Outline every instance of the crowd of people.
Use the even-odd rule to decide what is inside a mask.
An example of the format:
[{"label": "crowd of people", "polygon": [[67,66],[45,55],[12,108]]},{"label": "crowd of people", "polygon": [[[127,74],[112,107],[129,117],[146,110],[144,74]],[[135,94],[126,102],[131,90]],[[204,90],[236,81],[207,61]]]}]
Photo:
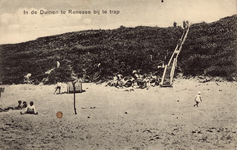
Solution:
[{"label": "crowd of people", "polygon": [[161,78],[159,76],[155,75],[151,74],[153,73],[145,74],[140,73],[137,71],[133,71],[132,75],[130,76],[125,76],[125,78],[122,74],[118,73],[114,75],[113,80],[109,81],[106,85],[107,86],[113,86],[117,88],[130,88],[128,87],[144,89],[146,88],[147,90],[152,86],[154,86],[159,85]]}]

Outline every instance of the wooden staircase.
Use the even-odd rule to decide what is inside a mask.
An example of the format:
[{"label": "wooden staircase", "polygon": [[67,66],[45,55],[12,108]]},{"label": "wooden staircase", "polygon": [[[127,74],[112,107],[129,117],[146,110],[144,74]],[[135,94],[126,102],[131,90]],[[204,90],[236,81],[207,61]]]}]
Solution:
[{"label": "wooden staircase", "polygon": [[[160,86],[165,87],[172,87],[174,74],[175,70],[175,69],[177,66],[177,60],[182,48],[182,46],[184,43],[187,37],[189,31],[189,27],[190,27],[188,24],[187,28],[185,28],[181,37],[181,38],[178,43],[169,61],[167,65],[165,65],[165,66],[162,78],[160,85]],[[172,61],[172,65],[171,63]]]}]

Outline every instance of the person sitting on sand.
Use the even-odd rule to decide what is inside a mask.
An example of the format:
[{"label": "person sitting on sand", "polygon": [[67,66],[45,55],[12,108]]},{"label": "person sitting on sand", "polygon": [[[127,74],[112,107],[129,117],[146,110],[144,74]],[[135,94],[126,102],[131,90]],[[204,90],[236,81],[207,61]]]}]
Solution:
[{"label": "person sitting on sand", "polygon": [[195,100],[196,104],[195,103],[194,107],[197,106],[198,108],[198,105],[201,101],[202,103],[201,92],[198,92],[198,95],[195,96]]},{"label": "person sitting on sand", "polygon": [[20,100],[18,102],[18,106],[13,109],[17,110],[22,109],[21,103],[23,102]]},{"label": "person sitting on sand", "polygon": [[133,78],[128,76],[129,77],[125,77],[124,80],[124,87],[127,87],[125,88],[130,87],[133,85]]},{"label": "person sitting on sand", "polygon": [[118,76],[116,74],[113,78],[112,86],[113,86],[117,87],[118,83]]},{"label": "person sitting on sand", "polygon": [[29,106],[27,106],[24,112],[20,112],[20,114],[23,114],[21,115],[26,114],[33,114],[37,115],[38,113],[35,108],[34,103],[35,102],[31,101]]},{"label": "person sitting on sand", "polygon": [[18,102],[18,106],[16,107],[8,107],[4,109],[0,109],[0,112],[5,111],[5,112],[11,110],[9,109],[13,110],[17,110],[22,109],[21,105],[22,101],[20,99]]},{"label": "person sitting on sand", "polygon": [[27,106],[27,102],[25,101],[23,101],[23,104],[22,108],[26,108]]},{"label": "person sitting on sand", "polygon": [[0,112],[3,112],[5,110],[1,108],[0,107]]},{"label": "person sitting on sand", "polygon": [[145,86],[147,90],[149,90],[151,86],[151,80],[152,80],[151,76],[147,76],[147,78],[146,76],[144,80],[145,82]]}]

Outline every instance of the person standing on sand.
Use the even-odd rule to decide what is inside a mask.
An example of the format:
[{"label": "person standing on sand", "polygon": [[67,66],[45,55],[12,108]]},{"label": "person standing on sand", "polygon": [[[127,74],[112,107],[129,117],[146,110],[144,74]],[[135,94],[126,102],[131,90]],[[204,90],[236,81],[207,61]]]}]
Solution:
[{"label": "person standing on sand", "polygon": [[61,82],[57,82],[57,86],[54,93],[55,94],[58,89],[59,91],[59,95],[61,93],[61,89],[62,83]]},{"label": "person standing on sand", "polygon": [[199,90],[198,95],[195,96],[195,100],[196,104],[195,103],[194,107],[197,106],[198,108],[198,105],[201,101],[202,103],[201,92]]}]

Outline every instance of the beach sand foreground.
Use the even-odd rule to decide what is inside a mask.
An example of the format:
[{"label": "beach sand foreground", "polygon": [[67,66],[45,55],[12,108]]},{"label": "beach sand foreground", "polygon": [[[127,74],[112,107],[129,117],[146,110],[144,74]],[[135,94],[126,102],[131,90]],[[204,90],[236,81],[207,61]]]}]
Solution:
[{"label": "beach sand foreground", "polygon": [[[139,150],[146,149],[150,150],[175,149],[179,150],[183,149],[196,150],[204,149],[237,150],[237,113],[236,109],[237,103],[237,82],[213,82],[200,83],[196,80],[192,79],[176,79],[173,88],[169,88],[153,87],[148,90],[144,89],[136,89],[130,92],[112,87],[105,87],[105,84],[98,85],[91,83],[83,83],[83,89],[85,92],[76,94],[76,101],[77,115],[74,114],[73,99],[73,94],[53,94],[55,87],[54,85],[6,85],[5,90],[0,99],[0,108],[6,108],[10,106],[17,106],[17,101],[20,100],[29,102],[33,100],[39,115],[20,115],[20,110],[12,110],[0,113],[1,120],[0,125],[0,150],[28,149],[32,150],[45,149],[65,149],[69,150],[80,149],[86,150],[90,149],[133,150]],[[200,90],[203,100],[198,107],[193,107],[194,103],[194,97]],[[60,110],[63,114],[62,118],[57,118],[57,114]]]}]

